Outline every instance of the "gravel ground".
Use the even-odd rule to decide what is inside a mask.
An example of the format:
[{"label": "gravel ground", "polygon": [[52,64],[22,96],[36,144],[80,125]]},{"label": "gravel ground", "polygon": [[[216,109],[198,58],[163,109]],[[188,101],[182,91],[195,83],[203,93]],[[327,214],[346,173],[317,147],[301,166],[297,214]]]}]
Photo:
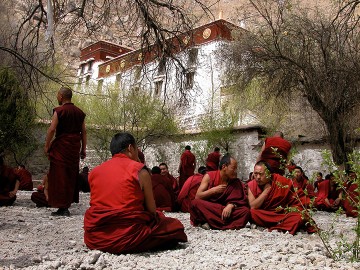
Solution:
[{"label": "gravel ground", "polygon": [[[189,242],[180,245],[175,249],[166,251],[148,252],[139,254],[115,255],[87,249],[83,242],[83,216],[89,204],[89,194],[80,193],[80,204],[74,204],[70,209],[72,217],[53,217],[49,214],[55,209],[45,208],[36,208],[30,199],[31,192],[19,191],[17,200],[12,207],[0,207],[0,269],[192,269],[339,269],[360,269],[360,263],[352,263],[341,261],[335,261],[329,258],[318,236],[300,232],[294,236],[286,233],[270,232],[261,228],[226,231],[205,230],[191,226],[189,222],[189,214],[181,213],[168,213],[165,215],[180,219],[185,227]],[[341,233],[350,238],[354,236],[351,229],[357,220],[342,215],[336,220],[337,228],[330,233],[335,234]],[[323,212],[315,213],[315,219],[321,228],[331,229],[336,215]]]}]

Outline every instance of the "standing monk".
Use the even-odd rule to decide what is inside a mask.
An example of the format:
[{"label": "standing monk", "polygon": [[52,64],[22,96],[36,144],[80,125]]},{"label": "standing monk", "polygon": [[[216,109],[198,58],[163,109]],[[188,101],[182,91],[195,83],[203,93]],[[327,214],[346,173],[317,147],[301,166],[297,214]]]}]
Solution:
[{"label": "standing monk", "polygon": [[200,226],[205,229],[210,229],[210,228],[222,230],[231,229],[239,229],[244,227],[248,221],[250,216],[248,204],[243,185],[237,177],[237,161],[228,154],[226,154],[221,160],[217,171],[208,172],[203,178],[196,194],[195,199],[191,202],[190,211],[190,217],[191,223],[195,226]]},{"label": "standing monk", "polygon": [[214,151],[208,155],[207,159],[206,160],[206,167],[208,171],[218,170],[221,155],[220,152],[220,148],[216,147],[215,147]]},{"label": "standing monk", "polygon": [[[301,215],[300,211],[304,210],[301,202],[304,201],[305,194],[300,192],[303,190],[295,191],[292,181],[278,174],[270,174],[270,167],[265,161],[260,161],[255,164],[253,175],[254,175],[254,179],[248,183],[248,197],[250,208],[252,222],[259,226],[268,228],[270,231],[273,230],[287,231],[291,234],[295,234],[299,230],[304,227],[309,232],[314,232],[315,229],[307,224],[308,220]],[[289,207],[298,210],[287,212],[285,209]]]},{"label": "standing monk", "polygon": [[257,161],[263,160],[269,164],[271,168],[271,172],[279,174],[284,176],[285,171],[285,167],[287,163],[288,155],[290,151],[291,147],[291,143],[284,139],[283,133],[277,130],[273,136],[266,138],[261,150],[258,156]]},{"label": "standing monk", "polygon": [[183,226],[179,220],[165,216],[160,212],[156,211],[156,207],[152,191],[151,177],[146,167],[138,161],[138,153],[134,137],[130,133],[123,132],[115,135],[111,141],[110,148],[113,157],[92,170],[89,176],[89,180],[91,192],[90,201],[90,207],[86,212],[84,218],[84,242],[91,249],[95,249],[115,254],[141,252],[159,248],[163,249],[174,246],[179,242],[186,242],[187,238]]},{"label": "standing monk", "polygon": [[14,172],[13,168],[8,167],[4,163],[3,157],[0,156],[0,206],[11,206],[14,202],[16,199],[16,194],[18,190],[20,184],[18,175]]},{"label": "standing monk", "polygon": [[[51,214],[55,216],[70,216],[69,208],[72,202],[78,202],[79,196],[79,192],[77,182],[79,171],[79,158],[86,158],[86,142],[85,113],[71,102],[72,94],[72,90],[66,87],[61,87],[56,96],[60,106],[55,108],[53,114],[52,121],[47,133],[44,150],[50,161],[50,166],[48,176],[48,204],[59,209]],[[55,139],[53,139],[55,133]]]},{"label": "standing monk", "polygon": [[179,179],[179,189],[181,190],[182,187],[186,180],[187,179],[194,174],[195,169],[196,165],[196,159],[194,155],[191,151],[191,148],[188,144],[185,148],[185,150],[181,156],[178,171],[180,176]]}]

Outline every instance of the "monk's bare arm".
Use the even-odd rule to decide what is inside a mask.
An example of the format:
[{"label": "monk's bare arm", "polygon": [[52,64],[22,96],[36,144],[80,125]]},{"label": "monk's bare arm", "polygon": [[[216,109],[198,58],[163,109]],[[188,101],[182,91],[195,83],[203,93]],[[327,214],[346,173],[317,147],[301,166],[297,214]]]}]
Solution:
[{"label": "monk's bare arm", "polygon": [[265,142],[264,142],[258,156],[256,162],[260,161],[261,159],[262,152],[265,150]]},{"label": "monk's bare arm", "polygon": [[227,185],[219,185],[210,189],[208,189],[209,184],[210,180],[210,177],[207,173],[203,178],[201,183],[197,191],[195,198],[198,199],[203,199],[205,200],[211,197],[215,194],[221,193],[225,190],[226,186]]},{"label": "monk's bare arm", "polygon": [[255,197],[251,191],[249,187],[248,190],[248,199],[250,207],[250,208],[255,209],[257,209],[261,207],[265,199],[266,199],[271,188],[271,185],[267,184],[266,185],[262,193],[256,198]]},{"label": "monk's bare arm", "polygon": [[11,198],[15,196],[18,190],[20,185],[20,182],[17,178],[15,186],[13,190],[9,192],[9,197],[11,197]]},{"label": "monk's bare arm", "polygon": [[86,151],[87,139],[87,135],[86,130],[85,119],[82,125],[81,140],[82,144],[81,145],[81,150],[80,155],[83,160],[86,156]]},{"label": "monk's bare arm", "polygon": [[146,210],[155,215],[156,213],[156,207],[152,189],[152,185],[151,178],[149,173],[146,169],[142,169],[139,173],[139,179],[140,185],[143,191],[144,195],[145,202],[145,206]]},{"label": "monk's bare arm", "polygon": [[44,148],[45,154],[47,154],[49,150],[51,142],[54,136],[58,123],[58,117],[56,112],[55,111],[52,117],[52,121],[50,127],[48,128],[45,142],[45,146]]}]

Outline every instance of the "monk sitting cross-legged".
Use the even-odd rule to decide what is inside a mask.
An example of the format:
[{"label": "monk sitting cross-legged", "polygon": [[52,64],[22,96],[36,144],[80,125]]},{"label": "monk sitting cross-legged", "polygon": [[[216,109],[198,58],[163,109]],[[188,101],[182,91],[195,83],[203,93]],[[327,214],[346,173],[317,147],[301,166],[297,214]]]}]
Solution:
[{"label": "monk sitting cross-legged", "polygon": [[189,208],[192,200],[195,199],[195,198],[197,191],[206,172],[206,167],[202,166],[201,165],[198,169],[198,173],[191,176],[186,180],[178,196],[177,201],[181,211],[184,212],[189,212]]},{"label": "monk sitting cross-legged", "polygon": [[140,252],[161,248],[163,249],[175,246],[179,242],[187,242],[187,237],[184,231],[184,227],[179,220],[165,216],[161,212],[157,212],[152,191],[151,177],[144,164],[139,162],[137,147],[134,137],[130,133],[123,132],[115,135],[111,142],[110,147],[112,158],[93,169],[89,175],[89,182],[91,191],[90,198],[90,207],[86,212],[84,218],[84,241],[88,248],[116,254]]},{"label": "monk sitting cross-legged", "polygon": [[175,206],[176,201],[175,194],[172,187],[172,183],[169,179],[162,175],[161,174],[161,170],[158,166],[154,166],[151,171],[151,177],[153,193],[157,210],[160,211],[165,211],[169,212],[176,211]]},{"label": "monk sitting cross-legged", "polygon": [[[248,183],[248,196],[252,222],[259,226],[268,228],[270,231],[274,230],[287,231],[291,234],[295,234],[299,230],[304,227],[309,232],[314,232],[316,228],[309,226],[307,218],[303,217],[299,211],[303,210],[302,203],[305,195],[301,190],[295,191],[292,181],[278,174],[271,174],[269,165],[265,161],[260,161],[255,164],[253,175],[254,175],[254,179]],[[290,207],[297,211],[285,211]]]},{"label": "monk sitting cross-legged", "polygon": [[249,219],[249,210],[247,200],[242,183],[237,177],[237,161],[227,154],[221,159],[219,166],[219,170],[209,172],[204,176],[196,194],[195,199],[191,202],[190,211],[190,220],[194,226],[200,226],[205,229],[218,229],[220,230],[244,228]]}]

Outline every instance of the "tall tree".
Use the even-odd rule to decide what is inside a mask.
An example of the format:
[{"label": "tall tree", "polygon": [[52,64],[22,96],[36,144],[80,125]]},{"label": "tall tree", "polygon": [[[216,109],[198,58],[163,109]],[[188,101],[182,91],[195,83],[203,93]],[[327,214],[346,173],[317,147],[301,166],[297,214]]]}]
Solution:
[{"label": "tall tree", "polygon": [[295,93],[299,93],[306,98],[310,105],[319,115],[327,127],[329,141],[334,161],[338,164],[343,164],[347,162],[347,156],[354,148],[355,131],[358,126],[358,113],[360,106],[360,32],[358,11],[360,5],[360,1],[329,1],[322,7],[318,6],[313,8],[298,5],[295,1],[287,0],[283,1],[267,0],[249,0],[254,12],[255,25],[253,34],[243,32],[235,43],[233,49],[228,57],[232,60],[228,70],[231,78],[236,80],[242,87],[255,79],[263,83],[264,92],[268,95],[288,97]]}]

